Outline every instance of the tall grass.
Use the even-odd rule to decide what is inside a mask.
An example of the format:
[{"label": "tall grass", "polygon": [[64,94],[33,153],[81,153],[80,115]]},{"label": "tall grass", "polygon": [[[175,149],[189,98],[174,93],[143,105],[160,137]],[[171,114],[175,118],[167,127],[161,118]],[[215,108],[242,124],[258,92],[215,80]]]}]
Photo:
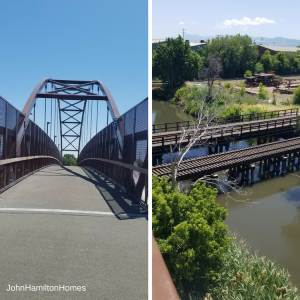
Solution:
[{"label": "tall grass", "polygon": [[206,291],[201,290],[203,283],[199,283],[199,289],[192,291],[181,291],[181,300],[229,300],[275,300],[283,299],[296,300],[300,299],[299,289],[292,284],[289,272],[285,269],[278,266],[272,261],[268,260],[264,257],[260,257],[257,252],[254,255],[250,253],[250,249],[243,240],[239,240],[237,236],[233,234],[232,240],[225,254],[223,267],[216,280],[206,283]]},{"label": "tall grass", "polygon": [[299,300],[300,298],[298,289],[291,282],[289,272],[285,269],[278,266],[272,261],[268,260],[264,257],[260,257],[257,253],[252,255],[249,248],[243,240],[238,240],[237,236],[233,236],[232,242],[229,247],[224,260],[225,263],[222,271],[213,285],[209,288],[209,292],[214,300],[230,299],[234,300],[243,299],[254,299],[258,300],[275,299],[282,299]]}]

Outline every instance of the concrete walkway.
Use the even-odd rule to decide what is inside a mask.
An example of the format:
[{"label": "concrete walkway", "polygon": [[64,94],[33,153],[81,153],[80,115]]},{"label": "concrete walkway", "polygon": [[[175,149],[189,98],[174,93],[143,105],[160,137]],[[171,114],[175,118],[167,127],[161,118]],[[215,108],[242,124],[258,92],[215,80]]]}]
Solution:
[{"label": "concrete walkway", "polygon": [[[53,166],[44,169],[27,178],[0,195],[0,231],[1,235],[0,250],[0,299],[131,299],[147,299],[148,287],[147,279],[148,268],[147,228],[148,224],[146,214],[134,201],[113,184],[93,170],[76,167],[64,167]],[[47,286],[60,286],[61,291],[5,291],[10,286],[41,286],[36,289],[47,289]],[[84,286],[87,291],[62,291],[70,286]]]}]

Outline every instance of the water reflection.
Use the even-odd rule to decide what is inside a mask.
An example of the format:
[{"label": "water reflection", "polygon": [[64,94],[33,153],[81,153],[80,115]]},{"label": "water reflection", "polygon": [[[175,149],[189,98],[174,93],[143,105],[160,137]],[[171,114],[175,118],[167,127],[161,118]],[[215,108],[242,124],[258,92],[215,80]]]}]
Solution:
[{"label": "water reflection", "polygon": [[228,209],[228,217],[226,223],[231,231],[237,232],[248,241],[251,246],[253,252],[259,250],[260,255],[266,256],[269,259],[274,259],[279,264],[287,268],[292,275],[292,281],[300,287],[300,212],[299,208],[300,194],[300,177],[300,172],[293,172],[293,176],[288,174],[284,177],[279,177],[258,183],[253,186],[253,193],[251,196],[251,204],[239,203],[232,200],[225,199],[221,194],[217,198],[217,202]]},{"label": "water reflection", "polygon": [[172,122],[184,121],[193,120],[193,117],[189,115],[182,111],[182,110],[179,106],[166,101],[153,100],[152,103],[152,124],[156,124]]}]

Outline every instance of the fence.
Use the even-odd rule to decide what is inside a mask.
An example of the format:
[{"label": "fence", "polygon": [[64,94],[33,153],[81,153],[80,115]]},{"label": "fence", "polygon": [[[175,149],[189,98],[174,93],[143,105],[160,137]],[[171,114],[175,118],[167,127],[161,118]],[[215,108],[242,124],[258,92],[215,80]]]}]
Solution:
[{"label": "fence", "polygon": [[[214,120],[211,125],[219,124],[219,125],[223,124],[239,122],[246,122],[263,119],[280,117],[291,116],[298,114],[298,108],[293,108],[295,109],[290,109],[274,111],[265,112],[248,114],[242,115],[237,115],[225,117],[219,117]],[[189,128],[194,128],[195,124],[195,121],[181,121],[177,122],[168,123],[152,124],[152,133],[155,133],[171,131],[176,131],[181,130],[182,127]]]},{"label": "fence", "polygon": [[[93,167],[109,178],[117,184],[122,187],[136,198],[143,204],[147,206],[148,188],[148,97],[140,103],[121,116],[98,133],[87,143],[80,153],[78,159],[78,165]],[[121,153],[116,134],[115,126],[117,126],[123,141],[123,152]]]},{"label": "fence", "polygon": [[51,164],[60,164],[62,161],[59,151],[55,144],[45,132],[38,126],[30,120],[21,141],[18,153],[16,151],[17,135],[25,119],[25,116],[4,99],[0,96],[0,192],[5,190],[17,182],[41,168]]}]

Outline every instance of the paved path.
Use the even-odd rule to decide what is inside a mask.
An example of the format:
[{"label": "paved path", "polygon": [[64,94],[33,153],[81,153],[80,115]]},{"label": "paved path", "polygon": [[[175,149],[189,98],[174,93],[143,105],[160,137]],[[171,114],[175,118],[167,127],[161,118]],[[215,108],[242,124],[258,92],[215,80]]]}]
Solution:
[{"label": "paved path", "polygon": [[[44,169],[27,178],[0,195],[0,231],[1,235],[0,250],[0,299],[131,299],[147,299],[148,288],[147,279],[148,270],[147,231],[148,222],[144,211],[139,207],[124,193],[117,187],[94,171],[77,167],[63,167],[53,166]],[[86,286],[86,291],[35,291],[23,291],[7,292],[8,285],[30,286]]]}]

